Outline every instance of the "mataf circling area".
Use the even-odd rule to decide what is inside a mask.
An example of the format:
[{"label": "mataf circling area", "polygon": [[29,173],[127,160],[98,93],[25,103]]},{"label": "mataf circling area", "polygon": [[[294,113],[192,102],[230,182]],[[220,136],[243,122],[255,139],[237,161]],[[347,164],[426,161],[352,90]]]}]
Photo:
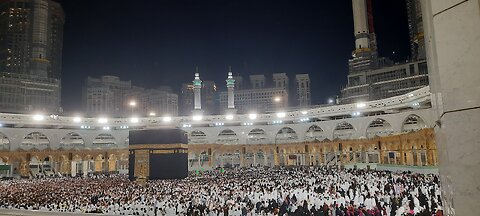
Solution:
[{"label": "mataf circling area", "polygon": [[439,198],[440,192],[438,176],[431,174],[397,173],[387,171],[347,170],[333,169],[324,166],[320,167],[272,168],[255,167],[190,173],[186,179],[148,181],[144,183],[130,182],[125,175],[102,175],[72,178],[68,177],[33,179],[19,179],[0,181],[0,207],[4,209],[17,209],[38,210],[45,212],[99,213],[121,215],[290,215],[412,215],[441,215],[442,204]]}]

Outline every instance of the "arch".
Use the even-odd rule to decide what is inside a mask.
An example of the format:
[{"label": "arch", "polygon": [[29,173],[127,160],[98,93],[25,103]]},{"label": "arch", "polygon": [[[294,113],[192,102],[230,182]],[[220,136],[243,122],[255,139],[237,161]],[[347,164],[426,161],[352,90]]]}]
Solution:
[{"label": "arch", "polygon": [[105,133],[103,133],[96,136],[93,141],[93,145],[102,146],[116,145],[116,143],[115,136],[114,138],[111,134]]},{"label": "arch", "polygon": [[367,138],[373,138],[377,136],[380,137],[382,137],[390,135],[393,133],[393,129],[390,123],[383,119],[379,118],[378,118],[371,121],[366,130],[366,134]]},{"label": "arch", "polygon": [[199,144],[206,144],[208,141],[206,135],[203,131],[198,130],[194,130],[189,134],[189,138],[188,143]]},{"label": "arch", "polygon": [[[82,157],[80,155],[76,154],[72,156],[72,161],[82,161]],[[67,157],[66,159],[68,159]]]},{"label": "arch", "polygon": [[21,145],[22,144],[24,146],[35,146],[33,147],[40,146],[46,146],[50,144],[50,142],[48,138],[45,134],[38,132],[33,132],[28,134],[27,134],[22,141]]},{"label": "arch", "polygon": [[425,122],[420,116],[414,114],[410,114],[412,115],[407,116],[403,122],[402,125],[402,132],[406,132],[415,131],[428,127],[427,126]]},{"label": "arch", "polygon": [[352,139],[356,131],[352,124],[349,123],[345,121],[338,123],[334,130],[333,135],[334,140],[337,139],[343,140]]},{"label": "arch", "polygon": [[8,137],[4,134],[0,132],[0,149],[3,148],[4,148],[10,144],[10,141]]},{"label": "arch", "polygon": [[73,132],[70,132],[63,137],[60,142],[60,145],[64,147],[71,146],[82,146],[84,145],[84,141],[82,137],[77,133]]},{"label": "arch", "polygon": [[267,144],[268,142],[268,138],[265,131],[264,130],[259,128],[254,128],[256,129],[253,129],[248,133],[247,140],[249,144]]},{"label": "arch", "polygon": [[296,131],[289,127],[283,127],[283,128],[279,130],[276,134],[275,139],[275,143],[290,143],[297,142],[298,140],[298,136],[296,132]]},{"label": "arch", "polygon": [[224,130],[223,130],[218,134],[216,142],[218,144],[238,144],[239,139],[234,131],[230,129],[226,129]]},{"label": "arch", "polygon": [[317,125],[313,125],[311,126],[310,126],[305,135],[305,140],[308,141],[313,141],[317,140],[318,141],[322,141],[326,139],[326,137],[323,129]]},{"label": "arch", "polygon": [[203,151],[198,155],[200,158],[200,160],[202,164],[208,162],[210,159],[208,154],[207,151]]}]

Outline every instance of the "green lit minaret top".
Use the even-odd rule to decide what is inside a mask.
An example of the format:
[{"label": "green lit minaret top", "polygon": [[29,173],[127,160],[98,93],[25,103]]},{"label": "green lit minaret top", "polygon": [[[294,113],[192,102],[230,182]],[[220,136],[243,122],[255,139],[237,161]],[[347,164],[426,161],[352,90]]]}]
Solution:
[{"label": "green lit minaret top", "polygon": [[194,78],[193,83],[194,87],[198,87],[201,88],[202,84],[202,82],[199,77],[198,68],[198,67],[196,68],[195,79]]},{"label": "green lit minaret top", "polygon": [[229,68],[228,77],[226,81],[227,85],[227,88],[231,88],[229,87],[233,88],[234,86],[235,80],[233,78],[231,70],[231,65]]}]

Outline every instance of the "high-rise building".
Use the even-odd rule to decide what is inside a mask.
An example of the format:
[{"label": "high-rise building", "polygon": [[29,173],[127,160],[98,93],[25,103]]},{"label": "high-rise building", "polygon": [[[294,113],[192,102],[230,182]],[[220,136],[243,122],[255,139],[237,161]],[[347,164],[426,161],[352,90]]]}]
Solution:
[{"label": "high-rise building", "polygon": [[423,24],[421,5],[420,0],[407,0],[408,25],[409,25],[410,46],[411,56],[410,56],[413,61],[424,60],[426,59],[426,55],[424,35]]},{"label": "high-rise building", "polygon": [[183,83],[181,89],[181,107],[180,114],[183,115],[191,115],[194,107],[194,90],[193,92],[194,87],[192,83]]},{"label": "high-rise building", "polygon": [[163,88],[161,87],[156,89],[146,89],[138,88],[132,91],[131,90],[132,94],[127,94],[127,101],[135,101],[136,103],[135,107],[131,107],[131,115],[147,115],[170,116],[178,116],[178,95],[171,92],[171,88]]},{"label": "high-rise building", "polygon": [[213,114],[217,113],[217,107],[215,99],[217,88],[214,81],[206,80],[207,81],[203,81],[202,85],[201,94],[202,109],[204,112],[204,114]]},{"label": "high-rise building", "polygon": [[266,80],[265,75],[261,74],[257,75],[251,75],[249,76],[250,80],[250,85],[252,89],[261,89],[266,87]]},{"label": "high-rise building", "polygon": [[92,116],[104,115],[112,117],[118,117],[134,115],[144,116],[150,114],[176,116],[178,113],[178,95],[171,92],[171,88],[167,87],[161,87],[157,89],[146,89],[132,85],[130,81],[122,81],[119,77],[113,76],[103,76],[99,78],[88,77],[83,90],[83,103],[84,109],[87,115]]},{"label": "high-rise building", "polygon": [[371,0],[352,0],[354,19],[355,49],[349,62],[349,67],[348,84],[341,92],[340,103],[352,103],[361,101],[376,100],[403,94],[407,92],[415,90],[428,85],[428,72],[425,57],[423,32],[420,9],[420,5],[417,0],[407,1],[409,10],[409,27],[410,29],[412,57],[413,62],[399,63],[394,64],[389,59],[377,57],[377,49],[375,39],[375,35],[373,32],[373,21],[371,4]]},{"label": "high-rise building", "polygon": [[285,74],[287,73],[274,73],[272,76],[272,83],[273,81],[272,87],[279,88],[283,88],[287,90],[288,92],[289,88],[289,80],[287,75]]},{"label": "high-rise building", "polygon": [[35,111],[56,112],[61,111],[60,104],[61,77],[62,63],[63,27],[65,19],[63,9],[59,3],[49,0],[0,0],[0,111],[7,112],[28,112]]},{"label": "high-rise building", "polygon": [[[238,113],[242,114],[252,112],[262,113],[275,111],[285,109],[288,107],[288,92],[283,88],[263,88],[261,89],[256,89],[238,90],[234,92],[234,100],[235,108]],[[228,107],[228,92],[225,91],[220,93],[220,107],[223,113],[225,113]]]},{"label": "high-rise building", "polygon": [[310,81],[308,74],[296,74],[295,78],[296,94],[296,100],[297,104],[296,105],[300,107],[307,107],[311,105]]},{"label": "high-rise building", "polygon": [[132,94],[132,88],[131,81],[121,81],[119,77],[113,76],[103,76],[99,78],[87,77],[83,91],[83,103],[84,109],[87,114],[92,116],[97,115],[103,115],[107,114],[110,116],[122,116],[127,113],[130,108],[128,107],[127,96],[128,94]]},{"label": "high-rise building", "polygon": [[244,86],[243,77],[239,75],[235,76],[233,76],[233,78],[235,81],[235,85],[234,90],[243,90],[244,88]]}]

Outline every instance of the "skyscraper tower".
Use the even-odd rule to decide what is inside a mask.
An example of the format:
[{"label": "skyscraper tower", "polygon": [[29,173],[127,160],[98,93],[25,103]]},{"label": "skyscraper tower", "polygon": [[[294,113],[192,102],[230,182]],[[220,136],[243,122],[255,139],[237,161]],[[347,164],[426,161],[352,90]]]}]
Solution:
[{"label": "skyscraper tower", "polygon": [[279,88],[283,88],[288,91],[289,89],[289,80],[287,75],[285,74],[287,73],[273,73],[272,77],[272,81],[273,83],[272,87]]},{"label": "skyscraper tower", "polygon": [[353,15],[354,23],[355,49],[352,53],[352,58],[349,62],[349,73],[352,74],[359,72],[374,69],[377,65],[377,56],[376,37],[374,32],[373,23],[372,7],[371,0],[352,0]]},{"label": "skyscraper tower", "polygon": [[426,60],[425,40],[424,38],[423,21],[421,8],[421,4],[419,0],[407,0],[407,6],[408,20],[409,30],[410,42],[411,60],[415,61],[422,60]]},{"label": "skyscraper tower", "polygon": [[215,99],[217,88],[215,82],[211,80],[203,80],[202,83],[201,97],[202,99],[202,109],[205,114],[215,114],[216,112],[216,108],[217,108]]},{"label": "skyscraper tower", "polygon": [[194,91],[194,110],[201,110],[201,94],[202,82],[199,77],[198,68],[197,69],[197,73],[195,73],[195,77],[193,81]]},{"label": "skyscraper tower", "polygon": [[51,112],[60,111],[60,87],[63,35],[64,13],[60,4],[51,0],[0,0],[0,81],[0,111],[16,112],[46,111]]},{"label": "skyscraper tower", "polygon": [[232,110],[235,109],[234,100],[234,93],[235,81],[233,78],[231,70],[231,67],[229,67],[229,69],[228,76],[226,81],[227,87],[228,100],[228,104],[227,108],[230,110],[231,108]]},{"label": "skyscraper tower", "polygon": [[374,30],[373,25],[372,7],[371,0],[352,0],[353,15],[354,21],[355,49],[352,53],[352,57],[349,61],[349,68],[348,83],[346,87],[341,90],[342,95],[338,102],[343,103],[352,103],[361,101],[376,100],[400,95],[428,85],[428,72],[425,57],[421,12],[419,0],[408,0],[409,22],[410,35],[411,39],[412,61],[404,63],[394,63],[386,57],[378,57]]},{"label": "skyscraper tower", "polygon": [[181,106],[179,106],[181,115],[190,115],[192,112],[194,105],[194,96],[193,91],[194,87],[192,83],[183,83],[181,89]]},{"label": "skyscraper tower", "polygon": [[296,105],[300,107],[307,107],[311,105],[311,100],[310,83],[309,74],[298,74],[295,76],[296,88],[296,97],[297,103]]},{"label": "skyscraper tower", "polygon": [[256,74],[258,75],[251,75],[249,76],[250,80],[250,84],[252,89],[261,89],[265,88],[266,84],[266,80],[265,75],[261,74]]}]

